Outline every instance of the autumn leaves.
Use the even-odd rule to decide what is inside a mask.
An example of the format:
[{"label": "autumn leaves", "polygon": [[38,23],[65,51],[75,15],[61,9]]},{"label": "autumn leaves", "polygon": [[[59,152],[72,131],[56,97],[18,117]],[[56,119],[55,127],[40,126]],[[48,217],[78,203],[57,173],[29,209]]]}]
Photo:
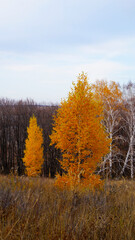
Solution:
[{"label": "autumn leaves", "polygon": [[[94,93],[94,87],[88,84],[87,76],[83,73],[78,76],[77,84],[73,83],[73,87],[69,93],[67,100],[62,100],[59,108],[56,115],[54,117],[54,121],[53,130],[51,136],[50,135],[52,145],[55,144],[55,147],[61,150],[63,158],[60,161],[63,172],[62,177],[57,173],[56,180],[56,184],[60,187],[68,187],[72,189],[79,186],[92,188],[100,186],[101,181],[99,176],[95,175],[95,171],[103,156],[105,157],[109,152],[110,143],[111,141],[108,136],[109,136],[103,125],[104,117],[103,111],[104,103],[104,98],[97,96],[97,88]],[[43,149],[42,145],[43,143],[42,130],[37,126],[37,122],[34,116],[30,120],[30,124],[28,130],[28,139],[26,139],[26,144],[25,155],[23,159],[26,169],[28,176],[33,176],[37,175],[41,172],[41,168],[43,163]]]},{"label": "autumn leaves", "polygon": [[29,126],[27,130],[28,136],[25,143],[25,149],[24,151],[25,155],[23,159],[26,169],[26,174],[29,176],[36,176],[40,174],[41,172],[41,168],[44,161],[43,156],[43,145],[42,147],[43,141],[42,130],[37,124],[37,120],[35,116],[32,116],[30,119]]},{"label": "autumn leaves", "polygon": [[60,187],[67,186],[71,188],[80,185],[84,186],[89,185],[93,186],[99,184],[100,182],[99,176],[95,175],[93,178],[93,174],[97,167],[97,165],[100,161],[103,155],[106,155],[108,152],[109,141],[103,127],[101,123],[103,116],[103,110],[101,102],[96,100],[88,83],[86,75],[82,73],[78,78],[77,85],[73,84],[73,88],[69,94],[68,99],[61,102],[61,104],[54,119],[54,124],[53,131],[51,136],[51,144],[55,144],[56,148],[60,148],[62,152],[63,156],[61,163],[62,168],[66,172],[61,176],[57,174],[57,182]]}]

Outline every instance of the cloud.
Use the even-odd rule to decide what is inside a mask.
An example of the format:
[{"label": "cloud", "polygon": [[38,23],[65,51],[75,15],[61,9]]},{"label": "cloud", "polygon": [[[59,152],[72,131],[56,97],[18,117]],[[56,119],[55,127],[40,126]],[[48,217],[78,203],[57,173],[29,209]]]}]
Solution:
[{"label": "cloud", "polygon": [[[83,71],[88,73],[89,81],[93,82],[98,79],[114,80],[122,84],[130,80],[134,80],[135,72],[134,56],[135,50],[134,42],[135,38],[134,36],[130,38],[120,38],[101,43],[85,45],[85,44],[73,47],[69,51],[69,49],[52,53],[36,52],[26,52],[22,53],[3,51],[0,52],[0,74],[1,92],[5,97],[18,98],[30,97],[39,102],[44,101],[60,102],[61,98],[64,98],[68,93],[72,84],[72,81],[76,81],[77,75]],[[130,62],[131,57],[132,61]]]},{"label": "cloud", "polygon": [[20,72],[24,72],[33,71],[38,68],[42,66],[38,65],[36,65],[28,64],[29,65],[24,64],[11,64],[7,66],[4,66],[5,69],[9,71]]},{"label": "cloud", "polygon": [[70,0],[66,1],[60,0],[0,0],[0,50],[11,50],[19,52],[40,51],[48,52],[52,51],[56,51],[61,48],[70,48],[83,44],[87,44],[103,42],[123,34],[123,36],[132,34],[134,30],[135,15],[134,13],[135,1],[131,0],[118,0],[120,1],[112,0],[109,1],[105,0]]},{"label": "cloud", "polygon": [[[45,56],[41,58],[37,55],[36,54],[33,58],[33,63],[13,63],[15,64],[9,63],[3,66],[3,70],[8,71],[12,74],[13,73],[23,74],[24,78],[28,75],[32,78],[38,77],[38,81],[46,81],[43,79],[49,79],[49,81],[55,81],[60,82],[64,80],[62,79],[69,79],[72,83],[73,77],[77,76],[81,71],[89,72],[88,73],[89,77],[93,80],[106,78],[107,79],[111,79],[116,80],[113,78],[120,74],[124,74],[127,70],[128,71],[135,69],[127,64],[126,64],[108,59],[103,58],[99,59],[98,58],[93,60],[87,61],[88,57],[87,55],[85,61],[83,61],[83,57],[78,60],[78,56],[73,55],[60,55],[54,54],[54,56]],[[56,62],[56,58],[57,60],[59,62]]]},{"label": "cloud", "polygon": [[80,50],[86,54],[88,55],[88,54],[93,56],[96,55],[108,58],[111,58],[127,54],[135,53],[135,45],[134,47],[135,40],[135,36],[133,35],[134,36],[126,37],[124,36],[120,38],[109,40],[110,41],[105,41],[101,43],[91,44],[87,45],[87,44],[83,46],[80,46]]},{"label": "cloud", "polygon": [[84,71],[88,72],[91,79],[93,80],[100,79],[104,79],[117,81],[116,76],[117,76],[121,73],[125,72],[126,71],[131,69],[126,65],[122,64],[121,63],[107,60],[99,60],[101,61],[96,61],[93,63],[82,66],[82,67],[84,70]]},{"label": "cloud", "polygon": [[38,52],[17,54],[16,52],[10,52],[0,51],[0,64],[5,68],[12,71],[19,71],[21,72],[38,70],[39,71],[44,69],[49,69],[50,72],[53,67],[56,72],[58,68],[62,69],[65,68],[69,69],[92,68],[94,73],[98,72],[103,74],[100,75],[106,74],[106,78],[109,73],[115,72],[114,70],[118,71],[118,69],[122,71],[131,69],[132,65],[129,67],[128,61],[128,57],[134,56],[135,50],[134,41],[135,43],[135,36],[131,36],[133,37],[127,38],[115,39],[113,40],[95,44],[83,45],[77,46],[70,49],[66,49],[62,52],[55,53],[50,53]]}]

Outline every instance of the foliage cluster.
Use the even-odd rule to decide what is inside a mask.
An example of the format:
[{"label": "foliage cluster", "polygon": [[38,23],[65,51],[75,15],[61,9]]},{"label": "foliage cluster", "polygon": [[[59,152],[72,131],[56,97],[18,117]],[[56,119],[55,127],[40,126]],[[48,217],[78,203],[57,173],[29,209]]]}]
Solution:
[{"label": "foliage cluster", "polygon": [[43,155],[43,135],[42,130],[37,124],[37,120],[35,116],[33,115],[30,119],[29,123],[29,127],[27,128],[28,136],[25,143],[25,148],[24,152],[25,154],[23,160],[24,163],[26,168],[26,174],[29,176],[36,176],[40,174],[44,160]]},{"label": "foliage cluster", "polygon": [[73,83],[73,87],[70,92],[67,100],[62,101],[58,110],[54,118],[54,123],[53,130],[51,136],[51,144],[56,144],[56,148],[61,149],[63,158],[62,157],[61,163],[62,169],[66,172],[61,176],[57,174],[57,184],[62,187],[63,186],[67,186],[73,188],[77,185],[85,187],[88,186],[91,188],[96,187],[101,183],[99,176],[94,174],[98,164],[101,160],[109,151],[109,140],[102,123],[103,117],[103,105],[100,99],[97,100],[92,92],[92,89],[88,82],[86,74],[83,73],[78,76],[77,83]]}]

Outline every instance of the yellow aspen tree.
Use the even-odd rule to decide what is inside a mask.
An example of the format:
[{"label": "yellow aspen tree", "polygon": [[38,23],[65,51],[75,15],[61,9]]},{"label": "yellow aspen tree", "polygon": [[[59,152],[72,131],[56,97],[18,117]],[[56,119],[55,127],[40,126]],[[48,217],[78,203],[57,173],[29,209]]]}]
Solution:
[{"label": "yellow aspen tree", "polygon": [[37,124],[37,120],[35,116],[33,115],[30,119],[29,123],[29,127],[27,129],[28,136],[25,142],[25,146],[23,162],[24,162],[26,169],[26,174],[29,176],[36,176],[40,174],[41,172],[42,165],[44,161],[43,154],[43,145],[42,147],[43,141],[43,137],[42,130]]},{"label": "yellow aspen tree", "polygon": [[57,149],[61,149],[64,158],[60,162],[63,169],[65,173],[61,176],[58,174],[56,177],[56,184],[63,188],[65,186],[72,188],[79,186],[93,188],[100,185],[101,181],[99,176],[94,174],[98,164],[101,160],[102,157],[108,153],[109,141],[106,133],[102,124],[101,124],[103,113],[103,106],[101,101],[96,101],[91,89],[90,85],[88,84],[87,75],[83,73],[78,76],[77,84],[73,83],[73,88],[71,88],[71,92],[69,92],[68,99],[61,101],[60,107],[54,117],[54,121],[53,130],[51,136],[51,145],[55,144]]}]

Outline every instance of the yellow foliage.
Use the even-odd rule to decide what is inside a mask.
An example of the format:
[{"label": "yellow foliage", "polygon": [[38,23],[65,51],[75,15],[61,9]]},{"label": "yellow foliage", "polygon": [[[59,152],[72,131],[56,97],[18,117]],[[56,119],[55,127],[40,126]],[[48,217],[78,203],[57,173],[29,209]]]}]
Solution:
[{"label": "yellow foliage", "polygon": [[43,137],[42,130],[37,124],[37,120],[35,116],[33,115],[30,119],[29,123],[29,127],[27,129],[28,137],[25,142],[25,148],[24,152],[25,154],[23,160],[24,163],[26,168],[26,174],[29,176],[36,176],[40,174],[41,172],[41,168],[44,161],[43,156],[43,145],[42,147],[43,141]]},{"label": "yellow foliage", "polygon": [[122,104],[122,93],[119,88],[118,84],[116,82],[112,81],[109,83],[107,81],[101,80],[103,81],[96,81],[96,82],[92,87],[95,92],[95,94],[96,98],[100,98],[102,100],[105,107],[108,112],[110,109],[114,111],[118,109]]},{"label": "yellow foliage", "polygon": [[62,176],[57,176],[56,185],[57,183],[60,187],[65,186],[72,188],[78,185],[88,186],[91,188],[101,182],[100,177],[93,175],[98,163],[100,162],[102,157],[108,153],[109,141],[106,134],[103,126],[101,123],[102,119],[103,105],[100,100],[96,100],[92,92],[90,85],[88,84],[87,77],[83,72],[78,78],[77,84],[73,83],[73,87],[70,92],[67,100],[63,100],[54,118],[54,124],[52,133],[50,137],[51,139],[51,144],[55,144],[57,148],[61,149],[63,156],[61,163],[62,168],[64,169],[66,174]]}]

